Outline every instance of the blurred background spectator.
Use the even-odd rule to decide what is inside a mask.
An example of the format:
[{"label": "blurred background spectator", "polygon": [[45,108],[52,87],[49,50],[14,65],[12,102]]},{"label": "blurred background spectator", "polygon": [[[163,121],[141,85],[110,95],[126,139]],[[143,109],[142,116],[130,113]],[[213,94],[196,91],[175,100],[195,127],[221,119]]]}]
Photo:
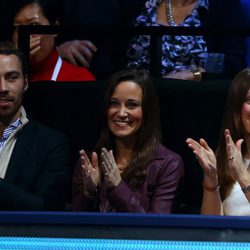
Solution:
[{"label": "blurred background spectator", "polygon": [[[206,71],[200,63],[200,57],[204,55],[204,52],[223,54],[222,62],[224,66],[221,73],[225,76],[232,77],[239,71],[246,66],[246,39],[241,37],[231,36],[169,36],[166,35],[162,37],[162,62],[161,75],[165,77],[190,80],[197,80],[201,72]],[[135,26],[179,26],[192,27],[229,28],[243,27],[245,24],[239,0],[169,0],[165,1],[159,0],[147,0],[140,14],[136,19],[134,23]],[[133,37],[128,50],[128,67],[135,68],[142,67],[149,68],[150,62],[149,48],[150,44],[150,40],[149,36],[142,36]]]},{"label": "blurred background spectator", "polygon": [[[30,81],[46,81],[50,80],[55,81],[92,81],[96,79],[85,67],[78,67],[63,60],[62,59],[54,48],[55,39],[56,35],[38,34],[32,34],[30,37]],[[13,42],[17,47],[18,43],[18,25],[59,25],[61,16],[60,5],[60,1],[54,0],[17,0],[13,6],[13,34],[12,38]]]},{"label": "blurred background spectator", "polygon": [[128,41],[128,35],[126,34],[121,36],[114,33],[110,34],[99,33],[89,34],[84,30],[84,26],[90,29],[93,27],[108,27],[119,28],[126,27],[131,24],[134,19],[139,13],[140,8],[143,6],[144,0],[94,0],[71,0],[73,1],[64,0],[64,20],[63,24],[66,26],[72,26],[79,27],[79,32],[81,29],[81,34],[65,34],[61,41],[68,41],[57,47],[59,52],[62,57],[74,64],[89,67],[97,78],[106,78],[116,71],[125,67],[126,65],[126,52]]}]

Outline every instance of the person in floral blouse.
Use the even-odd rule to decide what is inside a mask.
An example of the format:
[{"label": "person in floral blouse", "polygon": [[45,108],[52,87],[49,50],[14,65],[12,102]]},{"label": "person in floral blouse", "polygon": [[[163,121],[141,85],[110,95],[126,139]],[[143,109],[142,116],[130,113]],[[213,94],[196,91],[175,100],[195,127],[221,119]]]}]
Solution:
[{"label": "person in floral blouse", "polygon": [[[246,63],[245,58],[246,53],[245,38],[229,37],[215,37],[189,36],[177,35],[179,36],[165,35],[162,38],[162,61],[161,74],[163,77],[190,80],[201,80],[201,72],[206,70],[200,66],[200,56],[207,52],[224,53],[224,61],[223,74],[233,76],[245,67]],[[223,0],[150,0],[145,2],[145,5],[140,14],[136,19],[134,23],[135,26],[174,26],[197,27],[241,27],[243,23],[240,4],[234,0],[227,1]],[[150,55],[149,51],[150,43],[150,37],[147,35],[140,35],[133,38],[130,42],[129,47],[127,52],[129,68],[145,68],[149,69],[150,63]],[[223,2],[228,6],[226,10],[222,9],[224,5]],[[220,14],[223,13],[223,18]]]}]

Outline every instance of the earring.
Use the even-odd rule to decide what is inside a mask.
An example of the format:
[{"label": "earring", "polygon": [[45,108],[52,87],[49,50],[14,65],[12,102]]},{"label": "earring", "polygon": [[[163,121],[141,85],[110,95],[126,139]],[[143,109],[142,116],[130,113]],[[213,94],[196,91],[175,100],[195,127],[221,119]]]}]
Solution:
[{"label": "earring", "polygon": [[26,85],[23,90],[23,93],[27,91],[28,87],[28,85]]}]

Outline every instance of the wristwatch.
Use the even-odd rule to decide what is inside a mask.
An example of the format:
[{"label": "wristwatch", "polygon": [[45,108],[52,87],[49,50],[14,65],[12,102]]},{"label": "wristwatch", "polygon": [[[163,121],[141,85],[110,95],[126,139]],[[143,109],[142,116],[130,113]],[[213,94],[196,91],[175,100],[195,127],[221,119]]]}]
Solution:
[{"label": "wristwatch", "polygon": [[201,71],[197,68],[191,70],[194,76],[194,80],[196,81],[200,81],[202,77]]}]

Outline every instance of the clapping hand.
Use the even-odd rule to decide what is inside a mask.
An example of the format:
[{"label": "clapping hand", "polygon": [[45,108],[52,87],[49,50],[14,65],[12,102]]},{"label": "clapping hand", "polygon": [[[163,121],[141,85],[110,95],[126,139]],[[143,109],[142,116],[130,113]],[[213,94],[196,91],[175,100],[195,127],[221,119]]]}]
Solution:
[{"label": "clapping hand", "polygon": [[108,151],[106,148],[102,148],[101,157],[102,165],[102,169],[104,174],[104,178],[107,184],[107,188],[110,189],[117,187],[121,180],[121,178],[120,172],[114,158],[112,150]]},{"label": "clapping hand", "polygon": [[83,179],[83,191],[86,196],[92,196],[95,194],[98,183],[99,185],[100,177],[100,173],[98,163],[98,157],[96,153],[94,151],[92,154],[91,163],[85,151],[83,150],[82,150],[78,153],[80,153],[80,160],[82,169]]},{"label": "clapping hand", "polygon": [[224,134],[225,136],[226,146],[228,162],[228,165],[230,169],[232,175],[235,180],[240,182],[240,180],[241,180],[248,175],[249,175],[247,171],[247,167],[245,166],[242,158],[241,147],[244,140],[242,139],[237,140],[235,144],[233,140],[232,139],[229,129],[226,129]]},{"label": "clapping hand", "polygon": [[215,155],[212,149],[208,146],[207,142],[203,139],[200,139],[199,142],[196,141],[190,138],[189,138],[185,141],[192,150],[202,168],[204,172],[204,185],[211,187],[217,186],[218,184],[217,167],[217,163]]}]

